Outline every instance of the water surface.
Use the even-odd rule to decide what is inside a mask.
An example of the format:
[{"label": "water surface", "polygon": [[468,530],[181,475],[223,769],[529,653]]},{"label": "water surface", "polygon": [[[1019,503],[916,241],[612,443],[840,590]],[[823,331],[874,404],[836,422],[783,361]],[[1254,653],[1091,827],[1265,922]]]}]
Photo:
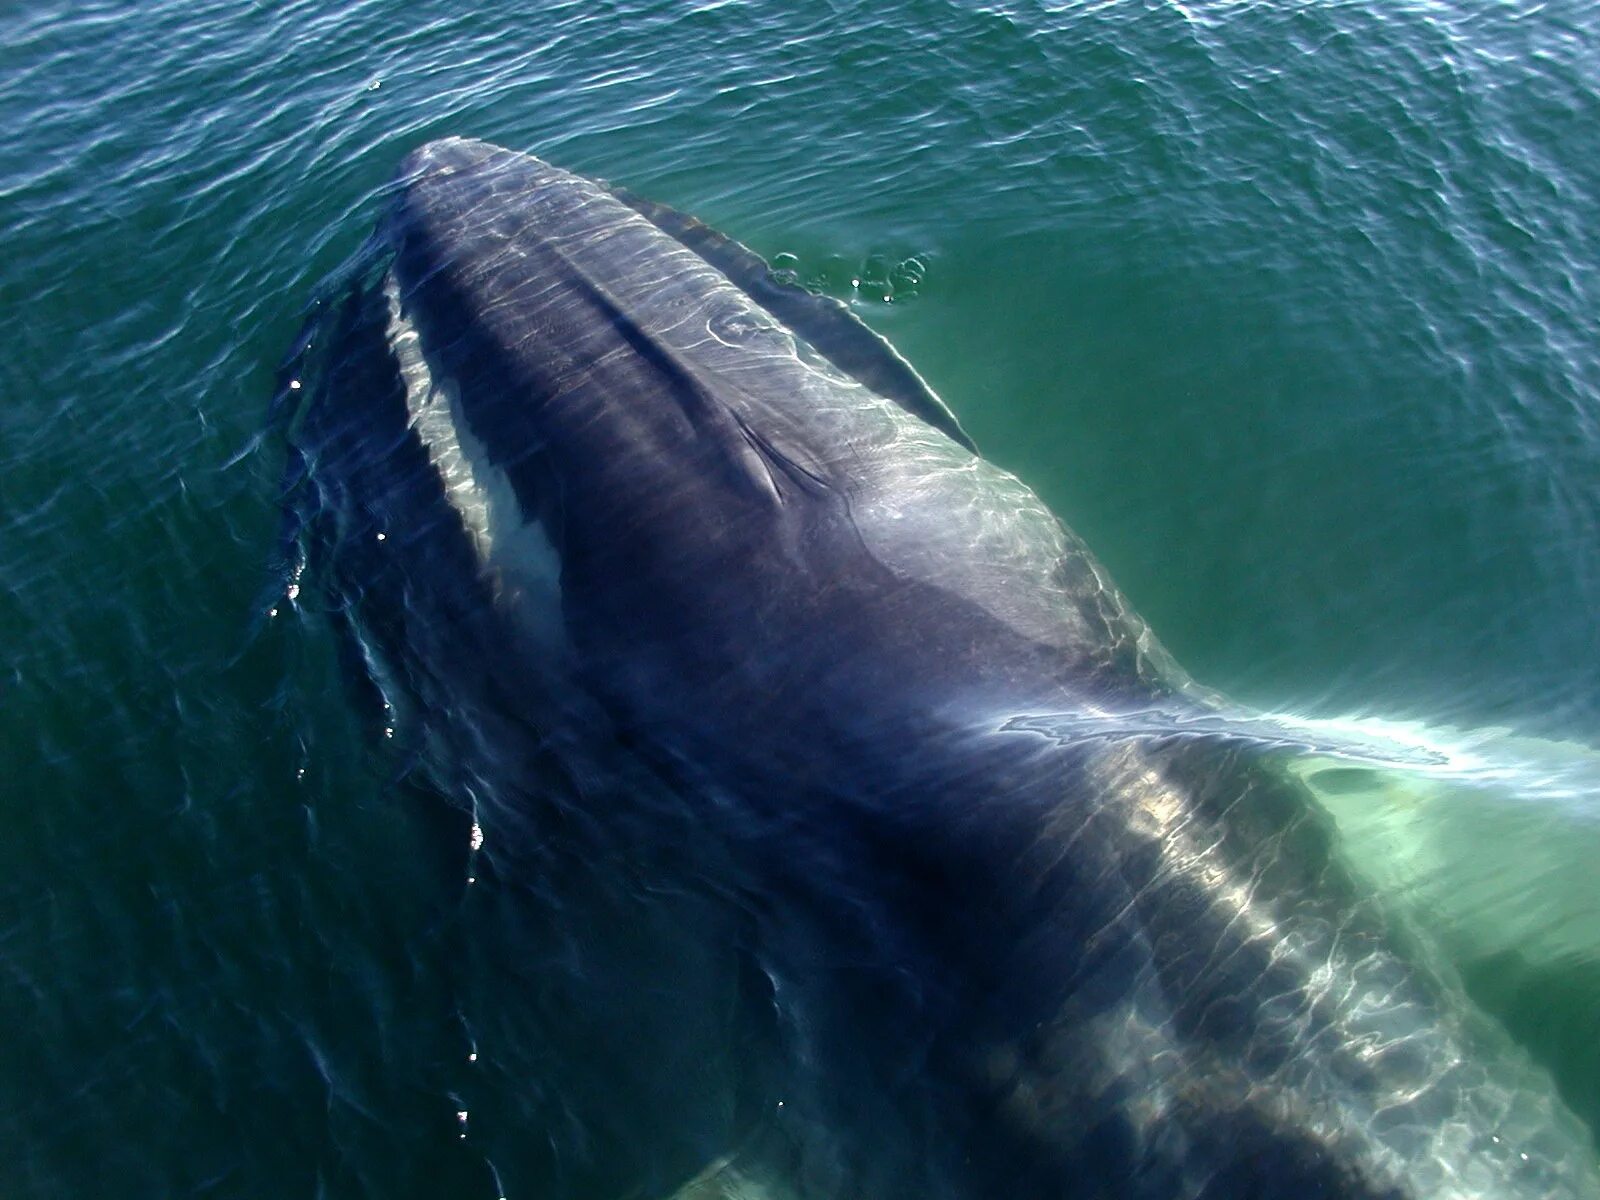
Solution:
[{"label": "water surface", "polygon": [[404,748],[382,745],[342,694],[332,638],[312,607],[285,602],[272,569],[280,446],[261,431],[273,370],[314,287],[361,244],[399,157],[429,136],[475,134],[620,183],[704,218],[855,309],[915,363],[990,456],[1021,474],[1087,540],[1179,660],[1203,682],[1266,710],[1322,719],[1370,718],[1455,750],[1468,767],[1425,779],[1321,776],[1373,873],[1428,912],[1478,995],[1555,1067],[1571,1104],[1600,1122],[1600,900],[1583,868],[1600,837],[1591,746],[1599,743],[1600,231],[1600,11],[1534,3],[1305,4],[573,3],[466,13],[448,4],[23,3],[0,13],[0,208],[6,232],[0,370],[0,643],[4,648],[0,869],[0,1191],[9,1196],[497,1196],[525,1177],[536,1068],[474,1015],[496,977],[461,903],[466,827],[405,774]]}]

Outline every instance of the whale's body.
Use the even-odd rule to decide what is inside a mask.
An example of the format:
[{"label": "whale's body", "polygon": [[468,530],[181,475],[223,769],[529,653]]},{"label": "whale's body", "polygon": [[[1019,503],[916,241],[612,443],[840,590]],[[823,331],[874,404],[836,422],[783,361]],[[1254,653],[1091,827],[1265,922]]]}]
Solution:
[{"label": "whale's body", "polygon": [[[1167,657],[1086,550],[1019,481],[982,460],[916,374],[836,304],[772,282],[748,252],[687,218],[524,156],[476,141],[433,142],[409,158],[368,268],[321,318],[292,443],[307,480],[300,505],[328,549],[326,577],[385,699],[423,742],[442,787],[474,801],[491,845],[519,846],[544,965],[524,972],[552,1048],[528,1138],[547,1141],[543,1194],[665,1195],[718,1162],[782,1196],[897,1197],[1592,1197],[1600,1194],[1592,1147],[1538,1072],[1472,1007],[1428,952],[1345,872],[1323,813]],[[638,921],[637,936],[575,933]]]}]

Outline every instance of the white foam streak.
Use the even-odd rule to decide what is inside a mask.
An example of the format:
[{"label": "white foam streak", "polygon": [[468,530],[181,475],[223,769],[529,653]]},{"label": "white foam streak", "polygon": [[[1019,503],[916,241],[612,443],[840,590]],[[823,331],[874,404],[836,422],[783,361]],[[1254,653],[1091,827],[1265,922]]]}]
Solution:
[{"label": "white foam streak", "polygon": [[1595,863],[1600,861],[1600,751],[1581,743],[1523,736],[1501,727],[1472,730],[1363,717],[1329,720],[1276,717],[1347,744],[1363,739],[1425,751],[1432,761],[1410,765],[1312,754],[1290,765],[1336,820],[1351,862],[1385,889],[1419,908],[1455,958],[1464,961],[1511,953],[1528,964],[1600,963],[1600,888],[1595,885]]}]

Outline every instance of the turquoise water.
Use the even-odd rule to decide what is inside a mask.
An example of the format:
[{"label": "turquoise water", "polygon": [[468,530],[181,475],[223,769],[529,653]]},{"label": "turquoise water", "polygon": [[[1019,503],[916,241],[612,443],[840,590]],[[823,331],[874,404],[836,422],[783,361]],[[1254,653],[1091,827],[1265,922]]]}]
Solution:
[{"label": "turquoise water", "polygon": [[1600,11],[1526,4],[571,4],[492,13],[370,2],[349,6],[10,4],[0,16],[0,207],[6,232],[0,303],[8,338],[0,364],[0,633],[4,644],[0,877],[0,1195],[526,1196],[539,1168],[528,1130],[538,1066],[506,1036],[489,931],[462,916],[466,829],[405,773],[404,748],[375,745],[342,693],[332,638],[315,615],[283,602],[273,570],[281,446],[262,431],[273,371],[315,286],[360,245],[399,158],[427,137],[467,133],[526,150],[691,211],[853,307],[918,366],[990,456],[1017,472],[1084,536],[1176,657],[1203,682],[1264,709],[1330,720],[1363,717],[1453,751],[1453,769],[1404,775],[1313,773],[1373,877],[1420,908],[1477,994],[1553,1070],[1573,1107],[1600,1123],[1600,888],[1586,869],[1600,845],[1597,803],[1600,420]]}]

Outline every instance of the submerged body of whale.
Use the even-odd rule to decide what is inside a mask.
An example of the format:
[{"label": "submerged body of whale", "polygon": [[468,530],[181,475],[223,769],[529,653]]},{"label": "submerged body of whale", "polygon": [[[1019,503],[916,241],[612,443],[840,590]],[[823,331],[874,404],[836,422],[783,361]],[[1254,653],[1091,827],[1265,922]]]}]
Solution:
[{"label": "submerged body of whale", "polygon": [[543,1038],[527,1087],[528,1186],[539,1195],[663,1195],[737,1177],[771,1195],[877,1198],[1590,1197],[1600,1194],[1592,1145],[1540,1073],[1468,1001],[1426,949],[1344,870],[1326,818],[1273,759],[1271,734],[1235,724],[1167,658],[1088,553],[1016,479],[984,462],[916,374],[836,303],[773,282],[750,252],[675,212],[485,143],[449,139],[411,156],[366,264],[323,314],[295,366],[297,506],[326,550],[326,583],[379,690],[445,790],[474,805],[528,940],[500,969],[524,994],[503,1002],[508,1039],[522,1006]]}]

